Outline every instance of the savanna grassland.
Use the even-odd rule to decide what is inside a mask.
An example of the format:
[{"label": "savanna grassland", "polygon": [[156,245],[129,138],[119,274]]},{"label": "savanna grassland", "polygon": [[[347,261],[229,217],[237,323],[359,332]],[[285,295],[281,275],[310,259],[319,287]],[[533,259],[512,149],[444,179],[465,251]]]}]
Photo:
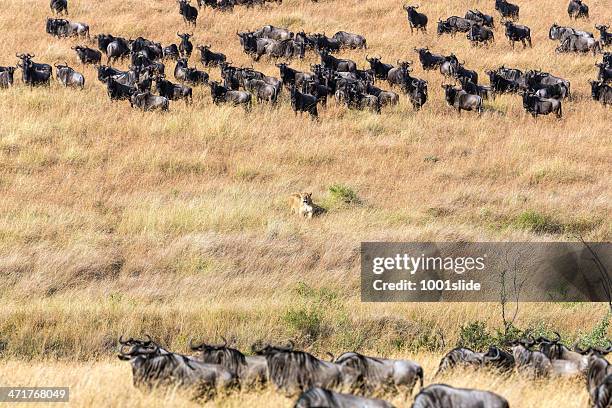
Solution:
[{"label": "savanna grassland", "polygon": [[[269,24],[330,35],[340,29],[365,35],[369,50],[341,52],[364,68],[366,52],[393,63],[398,59],[415,60],[414,75],[429,82],[429,102],[417,114],[403,95],[398,107],[384,108],[382,115],[348,110],[331,102],[316,121],[293,115],[285,92],[278,107],[255,105],[252,111],[212,104],[208,87],[196,87],[193,106],[172,102],[168,114],[146,113],[131,109],[127,102],[111,103],[93,67],[81,67],[70,47],[79,44],[95,47],[93,40],[55,39],[44,33],[45,18],[50,15],[47,0],[4,0],[0,13],[0,65],[16,65],[15,53],[35,53],[37,62],[68,63],[86,75],[86,87],[81,91],[63,89],[55,80],[49,88],[28,89],[18,78],[14,87],[0,92],[0,385],[68,385],[73,406],[187,406],[191,403],[176,392],[144,394],[131,388],[131,369],[114,358],[117,336],[149,333],[174,350],[185,351],[189,337],[218,341],[220,336],[234,337],[240,349],[258,340],[283,342],[292,337],[300,347],[322,356],[352,349],[421,361],[428,383],[443,351],[458,343],[461,326],[478,320],[491,335],[502,325],[499,304],[364,304],[359,299],[359,245],[361,241],[519,241],[610,240],[612,111],[591,100],[588,80],[597,76],[594,64],[600,57],[556,54],[547,30],[553,22],[593,31],[595,23],[611,23],[612,13],[608,0],[589,0],[591,20],[569,23],[565,0],[521,1],[521,23],[532,27],[533,48],[512,50],[503,35],[492,1],[423,1],[419,10],[430,16],[429,34],[410,35],[401,1],[347,0],[285,0],[283,4],[223,13],[202,9],[196,29],[186,28],[173,0],[69,0],[69,19],[89,24],[92,32],[153,39],[166,45],[178,41],[176,31],[194,31],[194,44],[210,44],[232,62],[278,76],[278,69],[266,58],[255,64],[243,53],[235,33]],[[519,96],[503,96],[487,103],[482,117],[464,112],[460,117],[444,102],[439,71],[422,71],[413,48],[425,46],[442,55],[453,52],[487,84],[485,70],[503,65],[525,69],[538,68],[571,80],[574,99],[563,104],[564,118],[542,117],[536,120],[524,112]],[[584,407],[588,399],[581,380],[533,383],[513,377],[504,379],[485,373],[464,373],[442,379],[456,386],[475,386],[499,392],[515,407]],[[595,304],[523,304],[514,323],[517,327],[560,332],[568,342],[590,335],[606,315],[607,306]],[[463,15],[471,7],[496,16],[495,44],[487,48],[472,48],[464,35],[436,37],[435,21],[453,15]],[[285,198],[295,191],[312,191],[314,200],[329,210],[326,216],[307,222],[290,214]],[[251,407],[290,406],[291,401],[266,390],[216,400],[214,406]],[[291,65],[305,70],[317,60],[312,53]],[[219,78],[218,69],[210,69],[211,78]],[[400,408],[410,402],[395,400]]]}]

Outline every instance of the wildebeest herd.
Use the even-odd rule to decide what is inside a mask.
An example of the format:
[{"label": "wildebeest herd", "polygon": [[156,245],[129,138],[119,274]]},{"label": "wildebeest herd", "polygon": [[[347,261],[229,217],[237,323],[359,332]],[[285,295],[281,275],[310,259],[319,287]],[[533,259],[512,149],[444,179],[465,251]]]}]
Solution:
[{"label": "wildebeest herd", "polygon": [[[424,387],[424,369],[415,361],[368,356],[355,352],[346,352],[336,357],[328,353],[330,360],[320,359],[308,352],[296,350],[292,342],[285,346],[256,343],[251,348],[251,355],[246,355],[228,344],[226,339],[223,344],[189,343],[193,356],[170,352],[146,335],[145,339],[119,339],[120,350],[117,358],[131,363],[134,386],[145,389],[163,386],[180,387],[190,391],[193,398],[206,400],[241,389],[247,391],[270,385],[287,397],[297,396],[295,408],[340,408],[369,407],[392,408],[391,404],[379,398],[393,396],[410,397],[417,384],[420,389],[412,404],[412,408],[508,408],[509,404],[505,398],[490,391],[459,388],[437,383]],[[506,342],[503,346],[491,345],[486,352],[478,352],[462,347],[455,348],[444,355],[433,378],[446,374],[457,368],[478,370],[487,369],[494,375],[505,376],[513,373],[528,380],[546,377],[570,377],[583,378],[593,406],[604,408],[612,405],[612,365],[603,357],[612,351],[612,347],[580,349],[577,344],[570,348],[562,343],[556,332],[556,338],[550,339],[543,336],[524,338]]]},{"label": "wildebeest herd", "polygon": [[[225,54],[204,44],[195,46],[192,42],[193,33],[177,33],[180,43],[166,45],[141,37],[130,39],[110,34],[99,34],[93,37],[98,49],[79,44],[72,47],[80,63],[96,65],[99,81],[105,83],[110,100],[128,100],[132,106],[145,110],[168,110],[172,101],[183,99],[187,104],[192,101],[195,86],[209,85],[212,102],[240,105],[249,110],[254,101],[276,105],[285,89],[294,113],[308,112],[312,117],[319,117],[319,106],[325,108],[330,97],[350,109],[369,109],[379,114],[385,106],[398,104],[401,95],[376,85],[376,81],[383,81],[405,94],[416,111],[427,103],[429,93],[427,81],[414,77],[412,61],[398,59],[395,65],[366,54],[367,69],[360,69],[355,61],[334,56],[344,49],[367,49],[366,37],[341,30],[330,37],[322,33],[292,32],[288,29],[267,25],[257,30],[236,33],[243,51],[257,61],[264,56],[285,61],[277,63],[279,77],[270,76],[251,68],[231,65]],[[484,101],[505,93],[520,94],[525,110],[534,116],[553,114],[560,118],[563,114],[562,102],[571,96],[569,80],[536,69],[524,71],[503,66],[486,71],[491,84],[482,86],[477,72],[467,68],[455,54],[445,55],[436,54],[427,48],[415,48],[423,70],[438,69],[443,76],[455,83],[442,85],[447,104],[459,112],[463,110],[481,112],[485,110]],[[612,104],[612,66],[610,53],[601,51],[612,44],[612,37],[607,25],[596,24],[600,39],[588,32],[555,24],[549,30],[549,39],[560,41],[556,52],[603,53],[603,60],[597,64],[598,78],[590,82],[592,98],[606,105]],[[465,33],[471,44],[487,46],[495,41],[495,17],[478,10],[468,10],[464,17],[454,16],[438,20],[437,35]],[[0,89],[13,86],[15,69],[21,69],[23,82],[29,86],[49,85],[53,74],[51,65],[34,62],[34,55],[21,52],[17,66],[0,67]],[[68,0],[51,0],[50,8],[57,14],[64,14],[63,18],[46,18],[46,33],[58,38],[69,37],[89,41],[90,29],[88,24],[68,21]],[[494,7],[500,13],[506,36],[514,48],[516,42],[533,47],[531,29],[516,22],[520,15],[520,7],[505,0],[495,0]],[[178,0],[178,11],[188,25],[196,25],[199,7],[229,10],[238,5],[251,6],[264,3],[268,0],[198,0],[196,8],[186,0]],[[85,87],[85,76],[65,63],[56,67],[55,77],[64,87]],[[428,18],[417,5],[404,5],[411,33],[427,32]],[[311,72],[302,72],[287,64],[292,58],[304,58],[307,52],[316,53],[321,62],[311,65]],[[194,50],[199,51],[199,62],[206,68],[218,68],[223,82],[211,81],[209,73],[188,64]],[[567,12],[571,19],[588,18],[589,8],[580,0],[571,0]],[[165,64],[170,60],[175,61],[173,84],[167,76]],[[129,58],[129,70],[123,71],[110,65]]]}]

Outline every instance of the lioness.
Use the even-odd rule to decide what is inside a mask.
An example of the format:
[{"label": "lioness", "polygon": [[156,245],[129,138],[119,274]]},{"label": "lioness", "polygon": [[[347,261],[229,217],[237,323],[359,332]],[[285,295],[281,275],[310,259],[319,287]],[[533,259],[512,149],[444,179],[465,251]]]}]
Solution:
[{"label": "lioness", "polygon": [[312,193],[301,192],[303,193],[296,193],[292,194],[289,198],[292,212],[301,216],[310,219],[314,216],[318,215],[326,211],[321,207],[313,203],[312,198]]}]

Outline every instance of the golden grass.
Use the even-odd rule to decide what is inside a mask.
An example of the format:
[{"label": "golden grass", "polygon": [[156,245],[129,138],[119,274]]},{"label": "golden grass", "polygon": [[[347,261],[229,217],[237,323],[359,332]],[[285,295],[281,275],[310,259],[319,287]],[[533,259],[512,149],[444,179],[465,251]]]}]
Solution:
[{"label": "golden grass", "polygon": [[[367,36],[369,54],[380,54],[385,61],[417,58],[412,48],[426,45],[435,52],[455,53],[487,83],[483,70],[501,65],[543,69],[571,80],[575,99],[564,104],[564,120],[529,117],[516,96],[504,96],[487,103],[488,112],[481,117],[467,113],[459,117],[444,103],[439,74],[415,68],[414,75],[429,81],[430,101],[416,114],[403,96],[400,106],[383,110],[383,115],[348,111],[331,103],[317,122],[292,114],[285,94],[279,107],[255,106],[251,114],[228,106],[212,106],[208,88],[196,88],[193,107],[173,102],[168,114],[149,114],[130,109],[127,103],[110,103],[92,67],[80,68],[70,47],[84,40],[56,40],[43,33],[48,4],[32,0],[7,0],[0,12],[2,37],[11,39],[0,44],[0,65],[15,64],[15,52],[33,52],[38,62],[68,62],[87,76],[84,91],[64,90],[55,81],[50,88],[28,89],[21,83],[0,93],[0,335],[4,359],[0,365],[0,382],[42,384],[50,378],[72,386],[75,406],[186,406],[186,401],[165,395],[144,396],[131,388],[128,366],[110,360],[117,335],[150,333],[168,345],[183,352],[189,336],[205,339],[234,335],[243,349],[259,338],[282,341],[295,336],[307,350],[336,352],[357,347],[370,352],[416,358],[426,364],[428,376],[440,355],[413,354],[420,338],[442,330],[449,346],[454,344],[460,324],[479,319],[494,327],[500,326],[498,305],[360,304],[358,243],[370,240],[571,240],[576,232],[591,240],[610,240],[610,110],[590,100],[588,80],[596,76],[593,56],[557,55],[547,33],[551,23],[569,24],[563,1],[521,2],[521,22],[533,28],[534,49],[512,51],[497,27],[495,46],[472,49],[464,37],[435,36],[437,18],[462,14],[470,7],[494,14],[491,0],[422,3],[421,8],[430,18],[429,34],[410,36],[401,2],[287,0],[280,6],[236,10],[232,15],[202,10],[193,41],[224,52],[235,65],[253,63],[241,52],[235,32],[268,24],[329,33],[342,29]],[[173,0],[70,1],[70,19],[89,23],[93,34],[103,32],[135,38],[140,35],[169,44],[184,27]],[[448,379],[455,385],[476,385],[501,392],[515,406],[583,406],[587,400],[582,385],[545,383],[541,390],[519,381],[467,375]],[[591,329],[605,313],[604,305],[558,304],[523,305],[516,323],[521,327],[557,328],[570,340]],[[326,216],[308,223],[291,215],[284,199],[294,191],[312,191],[316,202],[331,203],[328,187],[338,183],[352,188],[361,200],[360,205],[334,206]],[[289,406],[289,401],[268,392],[258,395],[240,395],[223,401],[224,406]],[[591,21],[570,24],[592,32],[592,24],[611,20],[607,0],[590,0]],[[531,212],[541,215],[555,225],[555,235],[538,234],[516,220]],[[276,68],[264,58],[253,67],[277,76]],[[364,66],[366,50],[341,53]],[[304,69],[317,60],[311,55],[292,64]],[[303,314],[318,331],[290,317]]]},{"label": "golden grass", "polygon": [[[61,363],[55,362],[31,363],[26,366],[20,361],[9,360],[0,363],[0,381],[23,386],[41,386],[58,385],[70,387],[70,406],[187,407],[203,406],[192,401],[177,389],[163,390],[147,393],[134,388],[131,381],[131,370],[128,364],[117,361],[94,363]],[[565,378],[554,381],[540,381],[535,383],[515,376],[503,377],[493,373],[458,370],[451,375],[441,376],[438,380],[457,387],[492,389],[508,399],[511,407],[534,408],[585,407],[588,403],[588,397],[582,380],[574,378]],[[271,387],[259,391],[241,392],[204,404],[204,406],[229,408],[256,407],[290,407],[295,399],[285,397],[277,393]],[[438,356],[425,353],[408,356],[419,360],[427,371],[434,372],[438,362]],[[397,408],[409,407],[411,400],[398,397],[390,400]]]}]

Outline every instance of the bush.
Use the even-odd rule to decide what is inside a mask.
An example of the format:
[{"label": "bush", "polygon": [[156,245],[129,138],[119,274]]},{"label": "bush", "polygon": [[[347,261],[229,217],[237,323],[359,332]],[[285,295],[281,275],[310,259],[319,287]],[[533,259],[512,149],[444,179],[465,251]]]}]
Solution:
[{"label": "bush", "polygon": [[299,308],[297,309],[290,309],[286,311],[282,318],[294,335],[299,335],[307,343],[312,342],[319,338],[322,334],[323,320],[321,313],[316,309]]},{"label": "bush", "polygon": [[602,319],[590,332],[583,335],[579,337],[579,345],[583,348],[593,347],[600,348],[606,348],[611,345],[611,341],[609,340],[607,335],[610,324],[610,320],[611,314],[607,313]]},{"label": "bush", "polygon": [[460,327],[459,337],[457,344],[458,347],[464,347],[472,349],[476,351],[485,350],[491,345],[495,343],[495,337],[490,334],[485,323],[481,321],[474,321]]},{"label": "bush", "polygon": [[361,203],[361,201],[358,197],[356,193],[349,187],[341,184],[335,184],[329,187],[330,197],[334,204],[340,204],[357,205]]}]

